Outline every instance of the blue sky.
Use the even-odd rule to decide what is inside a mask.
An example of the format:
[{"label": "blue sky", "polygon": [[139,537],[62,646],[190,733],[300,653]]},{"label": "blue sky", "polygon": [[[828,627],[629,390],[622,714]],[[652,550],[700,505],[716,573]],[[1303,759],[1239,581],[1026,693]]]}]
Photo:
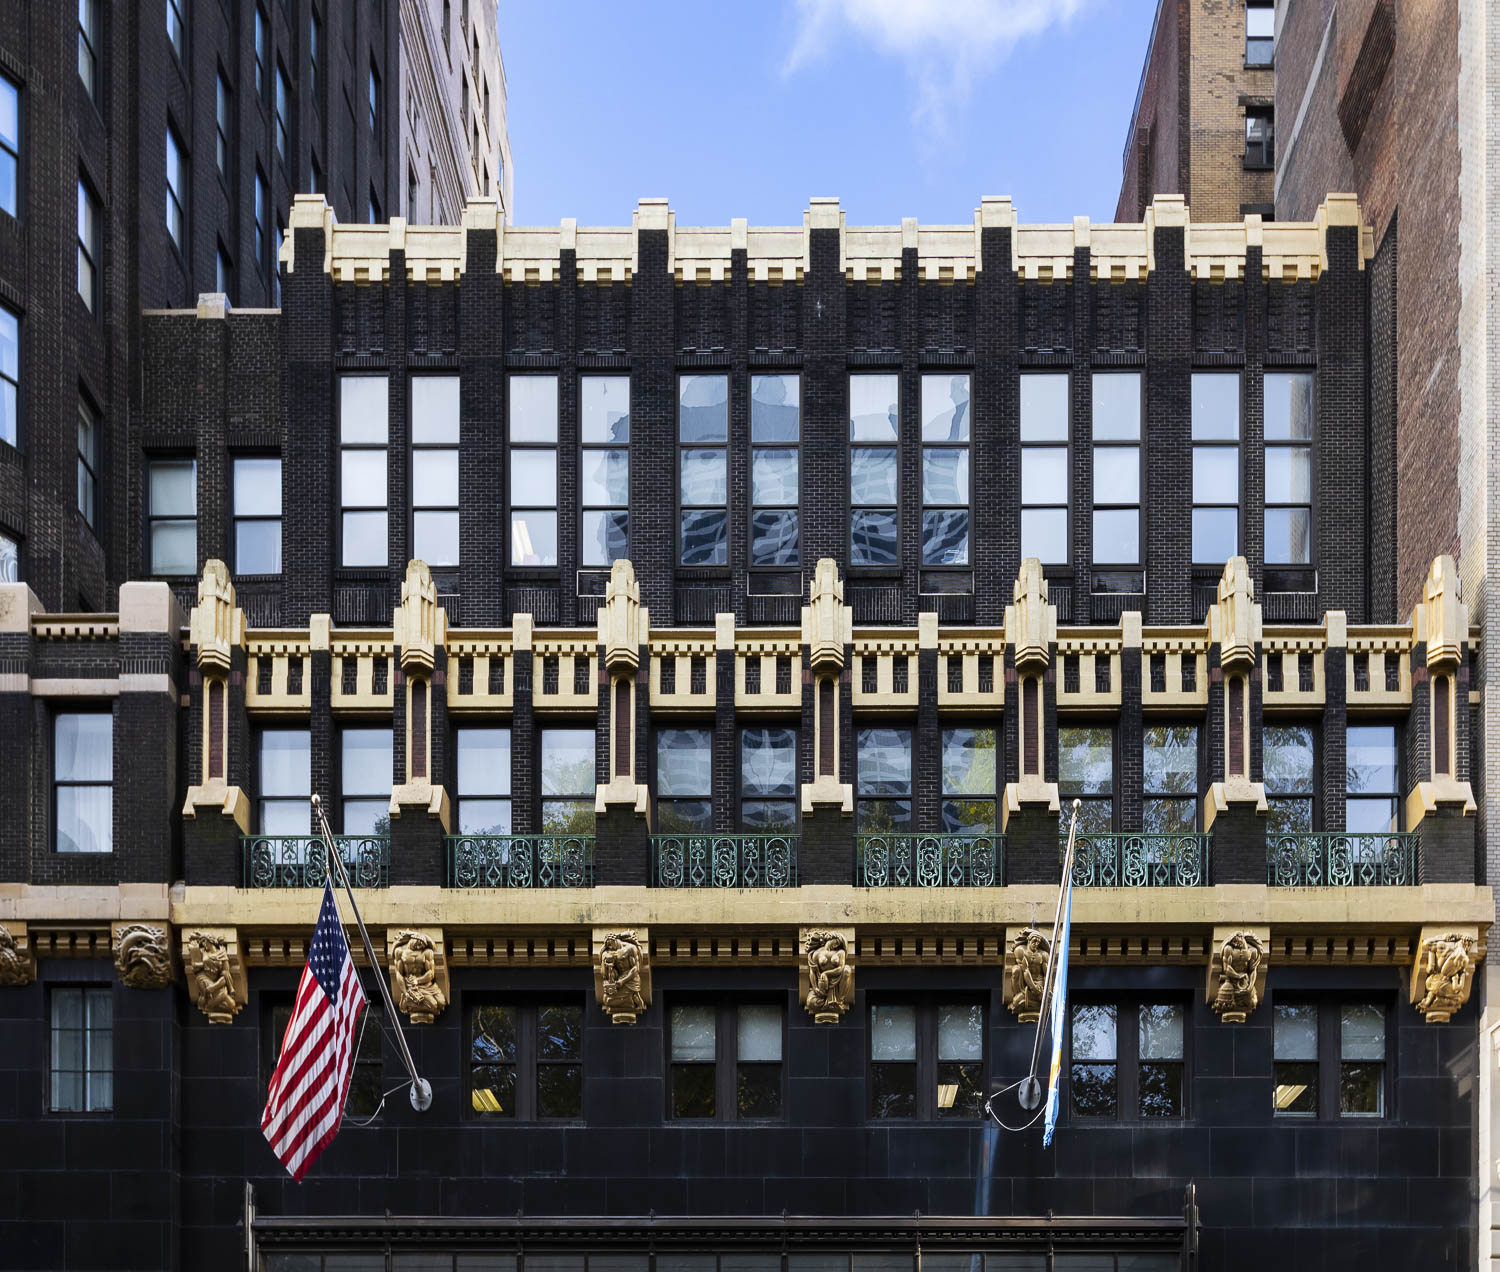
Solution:
[{"label": "blue sky", "polygon": [[810,196],[837,195],[851,224],[892,224],[909,215],[928,223],[969,223],[982,194],[1009,194],[1024,222],[1112,220],[1120,181],[1122,152],[1156,0],[758,0],[733,5],[722,0],[586,0],[516,3],[500,0],[499,29],[506,68],[517,224],[552,224],[571,215],[581,224],[626,224],[639,196],[667,196],[681,225],[720,224],[741,215],[754,224],[796,224]]}]

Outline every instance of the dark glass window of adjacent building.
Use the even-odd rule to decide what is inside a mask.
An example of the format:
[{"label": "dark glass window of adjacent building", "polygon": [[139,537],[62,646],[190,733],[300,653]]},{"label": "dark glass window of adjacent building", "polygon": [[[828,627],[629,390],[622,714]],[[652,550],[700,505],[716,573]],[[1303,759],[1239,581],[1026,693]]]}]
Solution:
[{"label": "dark glass window of adjacent building", "polygon": [[[1113,733],[1109,726],[1071,726],[1058,729],[1059,791],[1064,807],[1070,810],[1075,797],[1081,801],[1078,818],[1079,834],[1108,833],[1112,826]],[[1070,812],[1060,819],[1061,833],[1065,839],[1070,816]]]},{"label": "dark glass window of adjacent building", "polygon": [[800,563],[799,515],[800,495],[800,375],[756,375],[751,377],[751,542],[750,563],[754,566],[794,566]]},{"label": "dark glass window of adjacent building", "polygon": [[278,64],[276,71],[275,96],[275,139],[277,156],[284,165],[288,162],[290,152],[289,137],[289,104],[290,88],[285,69]]},{"label": "dark glass window of adjacent building", "polygon": [[1020,383],[1021,494],[1021,552],[1023,558],[1036,557],[1044,564],[1062,564],[1068,561],[1069,527],[1069,378],[1068,374],[1023,374]]},{"label": "dark glass window of adjacent building", "polygon": [[[1275,1003],[1273,1013],[1274,1112],[1282,1117],[1317,1117],[1322,1109],[1336,1106],[1340,1117],[1384,1117],[1387,1059],[1385,1011],[1379,1004],[1327,1001],[1320,1003]],[[1337,1064],[1323,1065],[1321,1056],[1337,1057]]]},{"label": "dark glass window of adjacent building", "polygon": [[1396,727],[1389,725],[1348,726],[1346,737],[1346,829],[1358,833],[1379,833],[1399,831],[1401,798],[1399,753]]},{"label": "dark glass window of adjacent building", "polygon": [[945,727],[941,732],[941,777],[943,830],[957,834],[993,834],[996,828],[995,803],[997,772],[996,732],[992,727]]},{"label": "dark glass window of adjacent building", "polygon": [[1139,566],[1142,560],[1140,545],[1141,519],[1140,498],[1141,476],[1141,373],[1131,372],[1095,372],[1092,378],[1093,404],[1093,562],[1102,565]]},{"label": "dark glass window of adjacent building", "polygon": [[258,781],[257,822],[262,835],[300,837],[310,834],[311,754],[310,731],[305,728],[267,728],[260,731],[258,746]]},{"label": "dark glass window of adjacent building", "polygon": [[257,268],[263,270],[268,269],[266,228],[269,211],[269,192],[266,178],[257,165],[255,177],[254,208],[254,249]]},{"label": "dark glass window of adjacent building", "polygon": [[57,987],[50,989],[50,1077],[49,1110],[53,1112],[109,1112],[113,1106],[112,990],[109,986]]},{"label": "dark glass window of adjacent building", "polygon": [[254,49],[256,92],[258,97],[263,101],[267,90],[269,59],[269,39],[268,22],[263,8],[257,4],[254,13]]},{"label": "dark glass window of adjacent building", "polygon": [[511,733],[507,727],[475,726],[456,729],[458,800],[457,798],[458,833],[468,835],[510,835],[512,826],[511,803]]},{"label": "dark glass window of adjacent building", "polygon": [[723,375],[684,375],[679,377],[678,441],[679,445],[680,563],[685,566],[721,566],[727,564],[727,487],[728,377]]},{"label": "dark glass window of adjacent building", "polygon": [[1267,372],[1264,377],[1265,497],[1265,560],[1268,565],[1309,565],[1312,560],[1312,448],[1315,435],[1314,376],[1307,372]]},{"label": "dark glass window of adjacent building", "polygon": [[1240,492],[1240,378],[1238,373],[1193,373],[1191,404],[1192,462],[1192,561],[1197,564],[1220,566],[1238,554],[1238,527]]},{"label": "dark glass window of adjacent building", "polygon": [[342,834],[354,836],[382,835],[388,832],[393,768],[393,735],[390,727],[351,727],[343,729],[340,737],[341,753],[341,786]]},{"label": "dark glass window of adjacent building", "polygon": [[197,568],[196,522],[196,461],[192,459],[162,459],[148,462],[148,534],[150,573],[155,576],[193,576]]},{"label": "dark glass window of adjacent building", "polygon": [[6,533],[0,532],[0,583],[15,583],[20,581],[20,544],[16,539]]},{"label": "dark glass window of adjacent building", "polygon": [[656,781],[657,826],[662,832],[671,834],[704,831],[712,829],[712,728],[664,728],[657,731]]},{"label": "dark glass window of adjacent building", "polygon": [[91,100],[97,100],[98,82],[97,77],[98,69],[97,50],[99,42],[99,0],[79,0],[78,13],[78,47],[77,52],[79,77]]},{"label": "dark glass window of adjacent building", "polygon": [[18,217],[19,195],[19,153],[21,146],[20,87],[7,76],[0,74],[0,208],[13,217]]},{"label": "dark glass window of adjacent building", "polygon": [[582,1113],[582,1009],[574,1004],[494,1004],[470,1008],[470,1055],[469,1074],[471,1106],[476,1114],[522,1120],[579,1118]]},{"label": "dark glass window of adjacent building", "polygon": [[1273,0],[1247,0],[1245,11],[1245,28],[1246,38],[1245,63],[1247,67],[1268,67],[1273,65],[1275,16]]},{"label": "dark glass window of adjacent building", "polygon": [[216,272],[216,290],[232,300],[233,267],[227,252],[222,243],[218,243],[216,250],[215,268]]},{"label": "dark glass window of adjacent building", "polygon": [[970,1003],[890,1003],[870,1006],[869,1116],[876,1119],[966,1117],[981,1117],[984,1094],[984,1013],[981,1005]]},{"label": "dark glass window of adjacent building", "polygon": [[1143,830],[1149,834],[1190,833],[1196,831],[1198,800],[1198,727],[1194,725],[1148,725],[1143,732]]},{"label": "dark glass window of adjacent building", "polygon": [[380,82],[378,72],[373,62],[369,68],[368,81],[368,114],[370,130],[379,141],[379,112]]},{"label": "dark glass window of adjacent building", "polygon": [[1248,169],[1268,169],[1273,167],[1275,158],[1274,131],[1274,111],[1270,105],[1246,107],[1245,121],[1246,127],[1246,139],[1243,166]]},{"label": "dark glass window of adjacent building", "polygon": [[1272,835],[1310,832],[1314,829],[1315,771],[1315,742],[1313,728],[1307,725],[1266,725],[1263,732],[1263,775],[1267,798],[1267,834]]},{"label": "dark glass window of adjacent building", "polygon": [[340,377],[340,441],[341,565],[348,567],[385,567],[388,557],[388,508],[387,448],[389,436],[387,379],[383,376],[347,375]]},{"label": "dark glass window of adjacent building", "polygon": [[775,1004],[742,1004],[735,1005],[673,1004],[670,1016],[669,1100],[671,1117],[682,1119],[748,1120],[778,1118],[782,1111],[783,1010]]},{"label": "dark glass window of adjacent building", "polygon": [[19,446],[18,412],[19,340],[20,317],[4,305],[0,305],[0,440],[14,446]]},{"label": "dark glass window of adjacent building", "polygon": [[893,374],[861,374],[849,376],[851,565],[892,566],[899,564],[899,377]]},{"label": "dark glass window of adjacent building", "polygon": [[221,71],[216,78],[216,163],[220,177],[227,184],[230,180],[231,166],[232,108],[231,90],[225,77]]},{"label": "dark glass window of adjacent building", "polygon": [[309,57],[309,87],[313,101],[317,102],[321,91],[320,76],[320,68],[322,41],[322,22],[315,8],[310,14],[308,51]]},{"label": "dark glass window of adjacent building", "polygon": [[273,306],[279,307],[281,303],[279,260],[285,235],[285,226],[281,216],[278,212],[276,219],[273,243],[273,253],[270,265],[270,277]]},{"label": "dark glass window of adjacent building", "polygon": [[1071,1112],[1078,1118],[1177,1118],[1184,1115],[1186,1010],[1180,1003],[1098,1003],[1076,1002],[1072,1006],[1069,1080]]},{"label": "dark glass window of adjacent building", "polygon": [[556,567],[558,563],[557,470],[558,414],[558,382],[556,376],[517,375],[509,377],[509,444],[511,521],[511,564],[515,567]]},{"label": "dark glass window of adjacent building", "polygon": [[580,381],[581,505],[580,565],[587,566],[606,566],[629,555],[629,492],[630,382],[628,376],[585,376]]},{"label": "dark glass window of adjacent building", "polygon": [[970,559],[970,377],[966,374],[924,374],[921,383],[921,403],[923,530],[922,563],[929,566],[968,566]]},{"label": "dark glass window of adjacent building", "polygon": [[186,29],[181,0],[166,0],[166,28],[172,48],[179,59],[186,59]]},{"label": "dark glass window of adjacent building", "polygon": [[740,824],[743,830],[753,833],[782,833],[796,829],[798,813],[796,761],[796,730],[791,728],[766,726],[741,728]]},{"label": "dark glass window of adjacent building", "polygon": [[373,183],[369,192],[367,204],[367,224],[378,224],[382,220],[379,203]]},{"label": "dark glass window of adjacent building", "polygon": [[280,574],[282,563],[282,523],[281,519],[282,461],[276,457],[237,457],[232,460],[233,535],[235,573],[241,575]]},{"label": "dark glass window of adjacent building", "polygon": [[856,739],[856,826],[860,833],[905,832],[912,828],[912,730],[908,727],[865,727],[857,730]]},{"label": "dark glass window of adjacent building", "polygon": [[86,523],[92,528],[96,526],[97,478],[99,440],[101,432],[97,413],[87,398],[80,394],[78,410],[77,506]]},{"label": "dark glass window of adjacent building", "polygon": [[596,731],[590,728],[548,728],[541,731],[540,749],[541,769],[541,831],[549,835],[593,835],[595,828],[594,802],[596,787]]},{"label": "dark glass window of adjacent building", "polygon": [[112,851],[113,719],[108,710],[58,712],[53,719],[54,752],[53,773],[56,850],[61,853],[107,853]]},{"label": "dark glass window of adjacent building", "polygon": [[100,258],[100,234],[101,212],[99,202],[82,178],[77,181],[77,287],[78,294],[91,314],[97,312],[98,298],[98,265]]},{"label": "dark glass window of adjacent building", "polygon": [[166,176],[165,209],[165,220],[170,235],[179,252],[187,252],[188,178],[187,165],[180,139],[169,125],[165,134]]},{"label": "dark glass window of adjacent building", "polygon": [[[382,1010],[378,1004],[372,1003],[367,1006],[355,1033],[357,1049],[351,1073],[348,1094],[344,1107],[345,1120],[372,1118],[380,1108],[383,1073]],[[266,1068],[262,1076],[262,1086],[267,1088],[279,1060],[286,1031],[291,1019],[293,1003],[284,1001],[273,1004],[267,1014],[267,1029],[264,1055]]]},{"label": "dark glass window of adjacent building", "polygon": [[412,555],[432,566],[456,566],[460,563],[459,464],[460,423],[459,376],[414,376],[411,381],[412,509]]}]

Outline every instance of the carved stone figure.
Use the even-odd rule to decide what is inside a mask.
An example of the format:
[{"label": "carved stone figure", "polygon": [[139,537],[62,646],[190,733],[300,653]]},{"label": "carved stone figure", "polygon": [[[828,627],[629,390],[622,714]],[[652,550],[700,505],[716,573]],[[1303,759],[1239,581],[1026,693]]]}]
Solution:
[{"label": "carved stone figure", "polygon": [[807,934],[805,947],[808,982],[805,1005],[817,1023],[836,1023],[853,1004],[852,970],[849,965],[849,949],[844,936],[837,932],[814,931]]},{"label": "carved stone figure", "polygon": [[[1418,1010],[1428,1023],[1444,1023],[1467,1002],[1472,988],[1474,940],[1462,933],[1451,933],[1445,936],[1428,938],[1420,944],[1414,978],[1413,995]],[[1415,999],[1418,988],[1423,992],[1420,999]]]},{"label": "carved stone figure", "polygon": [[1258,975],[1266,950],[1259,937],[1252,933],[1237,931],[1223,942],[1219,955],[1220,984],[1210,1006],[1224,1022],[1243,1023],[1259,1004]]},{"label": "carved stone figure", "polygon": [[165,987],[173,979],[168,932],[164,924],[132,923],[116,927],[114,934],[115,966],[122,982],[132,988],[153,989]]},{"label": "carved stone figure", "polygon": [[600,955],[600,1005],[616,1024],[633,1024],[645,1010],[647,1003],[642,991],[642,973],[645,954],[635,931],[628,930],[607,934]]},{"label": "carved stone figure", "polygon": [[17,939],[7,927],[0,925],[0,986],[19,987],[30,983],[35,977],[35,961],[28,949],[23,949]]},{"label": "carved stone figure", "polygon": [[413,1024],[429,1024],[443,1011],[449,1000],[440,979],[439,951],[431,937],[421,932],[407,930],[400,933],[391,949],[389,964],[398,1008],[408,1014]]},{"label": "carved stone figure", "polygon": [[1018,932],[1012,942],[1008,990],[1008,1005],[1022,1023],[1034,1023],[1039,1019],[1051,952],[1050,938],[1035,928],[1027,927]]},{"label": "carved stone figure", "polygon": [[237,991],[228,943],[223,937],[205,932],[193,932],[185,940],[185,960],[195,1003],[212,1023],[230,1023],[243,1004]]}]

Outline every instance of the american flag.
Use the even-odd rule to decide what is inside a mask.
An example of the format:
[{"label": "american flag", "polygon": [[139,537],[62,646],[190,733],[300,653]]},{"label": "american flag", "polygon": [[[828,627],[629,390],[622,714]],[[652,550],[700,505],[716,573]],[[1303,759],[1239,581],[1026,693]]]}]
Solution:
[{"label": "american flag", "polygon": [[266,1139],[291,1176],[299,1182],[339,1129],[354,1062],[355,1030],[368,1003],[356,972],[328,880],[318,920],[275,1072],[271,1079],[261,1126]]}]

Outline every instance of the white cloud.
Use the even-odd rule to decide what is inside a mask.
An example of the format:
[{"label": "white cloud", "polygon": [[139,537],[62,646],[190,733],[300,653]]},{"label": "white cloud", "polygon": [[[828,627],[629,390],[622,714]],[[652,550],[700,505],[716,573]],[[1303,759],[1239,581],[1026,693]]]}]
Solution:
[{"label": "white cloud", "polygon": [[1005,60],[1019,41],[1071,20],[1088,0],[796,0],[796,35],[782,69],[789,76],[818,61],[848,34],[904,62],[916,88],[915,118],[936,132],[945,132],[949,109],[965,100],[976,78]]}]

